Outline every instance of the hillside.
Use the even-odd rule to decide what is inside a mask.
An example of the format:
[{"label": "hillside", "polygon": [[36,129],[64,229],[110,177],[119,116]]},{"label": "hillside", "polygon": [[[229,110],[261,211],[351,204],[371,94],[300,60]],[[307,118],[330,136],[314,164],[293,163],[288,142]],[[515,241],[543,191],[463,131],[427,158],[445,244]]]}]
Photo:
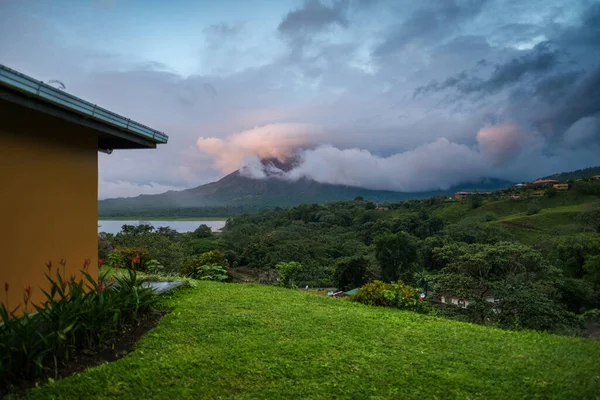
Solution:
[{"label": "hillside", "polygon": [[237,171],[215,182],[182,191],[169,191],[165,193],[154,195],[142,195],[131,198],[108,199],[99,201],[99,213],[103,216],[109,216],[119,212],[134,210],[140,212],[161,209],[212,207],[243,207],[247,209],[254,207],[263,208],[280,206],[284,207],[308,203],[323,203],[342,200],[350,200],[360,196],[371,201],[388,202],[425,198],[440,195],[452,195],[455,191],[466,190],[491,190],[511,186],[510,182],[495,180],[490,180],[474,184],[466,184],[443,191],[415,192],[404,192],[380,191],[341,185],[322,184],[308,179],[302,179],[295,181],[284,180],[276,177],[271,177],[267,179],[254,179],[244,176]]},{"label": "hillside", "polygon": [[143,398],[202,399],[228,398],[245,399],[275,399],[390,398],[413,399],[459,398],[512,399],[537,398],[595,398],[600,391],[597,364],[600,354],[600,342],[528,331],[512,332],[390,309],[370,307],[338,299],[324,298],[300,291],[254,285],[200,282],[197,288],[183,290],[163,302],[173,309],[157,327],[139,342],[134,352],[119,360],[33,390],[30,399],[93,399],[107,398],[120,399]]},{"label": "hillside", "polygon": [[555,174],[542,178],[543,179],[553,179],[561,181],[569,181],[581,179],[588,179],[594,176],[600,175],[600,166],[595,166],[597,167],[592,167],[568,172],[564,172]]}]

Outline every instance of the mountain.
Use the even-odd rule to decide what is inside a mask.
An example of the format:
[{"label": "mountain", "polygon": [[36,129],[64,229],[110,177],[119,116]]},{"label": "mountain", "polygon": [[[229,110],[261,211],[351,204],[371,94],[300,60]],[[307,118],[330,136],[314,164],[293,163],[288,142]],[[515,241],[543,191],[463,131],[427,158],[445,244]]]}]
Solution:
[{"label": "mountain", "polygon": [[251,206],[262,208],[279,206],[284,207],[307,203],[324,203],[333,201],[348,200],[359,197],[376,202],[390,202],[424,198],[440,195],[450,195],[457,191],[468,190],[493,190],[512,186],[510,182],[493,179],[489,179],[475,184],[467,184],[445,190],[422,192],[400,192],[364,189],[357,187],[319,183],[306,178],[293,181],[277,178],[278,172],[294,166],[275,164],[273,160],[263,160],[263,167],[268,177],[264,179],[255,179],[246,176],[239,171],[234,172],[215,182],[180,191],[171,191],[154,195],[141,195],[136,197],[99,200],[99,214],[105,215],[118,211],[135,211],[173,208]]}]

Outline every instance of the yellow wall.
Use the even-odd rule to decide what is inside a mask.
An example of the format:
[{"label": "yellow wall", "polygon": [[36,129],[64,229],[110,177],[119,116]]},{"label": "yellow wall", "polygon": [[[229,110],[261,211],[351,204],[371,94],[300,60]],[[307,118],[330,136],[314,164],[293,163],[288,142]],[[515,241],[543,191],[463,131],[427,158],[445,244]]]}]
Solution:
[{"label": "yellow wall", "polygon": [[61,259],[66,260],[66,276],[79,272],[86,258],[90,260],[90,271],[97,277],[97,137],[94,131],[26,109],[0,102],[0,211],[2,216],[0,220],[0,299],[6,304],[5,282],[9,283],[8,300],[11,309],[23,302],[23,288],[31,285],[32,300],[39,303],[44,297],[40,287],[48,288],[44,274],[47,270],[45,264],[52,260],[54,274]]}]

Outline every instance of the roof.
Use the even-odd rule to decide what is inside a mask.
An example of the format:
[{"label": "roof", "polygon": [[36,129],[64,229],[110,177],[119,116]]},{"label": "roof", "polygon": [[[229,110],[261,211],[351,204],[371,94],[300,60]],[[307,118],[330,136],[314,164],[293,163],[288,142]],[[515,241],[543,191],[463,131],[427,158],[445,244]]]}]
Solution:
[{"label": "roof", "polygon": [[69,121],[93,129],[99,133],[99,148],[105,149],[134,148],[154,148],[158,144],[166,144],[169,137],[165,134],[79,98],[0,64],[0,99]]},{"label": "roof", "polygon": [[556,183],[560,182],[558,180],[546,179],[539,179],[531,183],[536,184],[541,184]]},{"label": "roof", "polygon": [[357,294],[358,290],[358,288],[356,288],[351,290],[350,290],[346,292],[345,293],[345,294],[351,296],[349,295],[353,295]]}]

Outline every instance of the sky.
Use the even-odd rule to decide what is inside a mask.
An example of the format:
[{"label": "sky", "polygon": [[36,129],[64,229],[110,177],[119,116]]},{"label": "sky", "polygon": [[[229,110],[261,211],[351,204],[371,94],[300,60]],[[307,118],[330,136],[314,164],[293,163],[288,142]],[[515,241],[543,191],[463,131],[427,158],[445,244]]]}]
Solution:
[{"label": "sky", "polygon": [[257,167],[259,158],[300,159],[298,167],[278,175],[285,179],[308,177],[320,182],[403,191],[446,189],[457,184],[492,178],[520,181],[600,164],[600,0],[432,0],[416,2],[411,0],[223,0],[218,2],[198,0],[0,0],[0,63],[43,81],[60,80],[70,93],[168,134],[170,142],[154,150],[125,150],[99,155],[99,198],[123,197],[185,189],[211,182],[238,169],[261,180],[265,172]]}]

